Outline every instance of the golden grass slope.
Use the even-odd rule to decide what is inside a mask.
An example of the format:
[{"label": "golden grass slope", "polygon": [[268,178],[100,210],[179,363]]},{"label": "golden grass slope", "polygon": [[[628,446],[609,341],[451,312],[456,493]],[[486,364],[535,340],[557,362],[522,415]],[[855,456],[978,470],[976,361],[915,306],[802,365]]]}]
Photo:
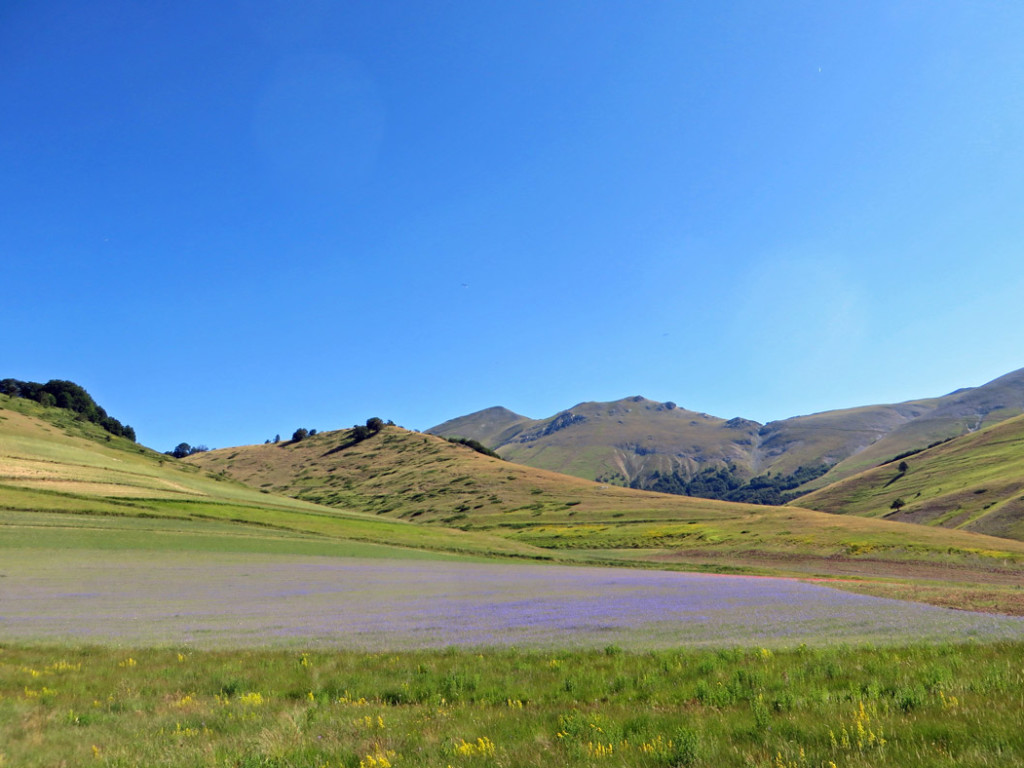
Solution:
[{"label": "golden grass slope", "polygon": [[[1024,540],[1024,416],[1018,416],[906,458],[907,472],[899,471],[900,462],[891,462],[825,487],[793,502],[797,506],[840,514],[870,516],[976,532]],[[892,505],[899,499],[905,503],[898,511]]]},{"label": "golden grass slope", "polygon": [[426,524],[452,526],[544,549],[563,562],[598,562],[674,568],[850,579],[861,589],[948,604],[1024,613],[1024,596],[1017,587],[1024,579],[1024,543],[974,534],[873,519],[830,515],[810,510],[735,504],[632,490],[535,469],[488,457],[433,436],[386,426],[379,434],[355,443],[350,430],[321,433],[304,441],[226,449],[193,455],[184,461],[271,491],[335,507],[362,510],[380,518],[397,518]]},{"label": "golden grass slope", "polygon": [[20,540],[43,544],[59,530],[72,531],[70,536],[61,535],[62,546],[73,542],[76,534],[88,539],[85,530],[96,530],[99,517],[108,538],[134,542],[133,546],[151,546],[146,533],[164,535],[196,545],[197,537],[268,538],[311,541],[322,545],[318,551],[331,552],[332,542],[342,549],[352,542],[374,543],[438,552],[544,557],[546,553],[524,544],[477,533],[414,526],[400,520],[381,519],[357,510],[330,508],[244,485],[224,475],[215,475],[122,438],[109,436],[95,425],[77,420],[72,412],[0,395],[0,520],[8,541]]}]

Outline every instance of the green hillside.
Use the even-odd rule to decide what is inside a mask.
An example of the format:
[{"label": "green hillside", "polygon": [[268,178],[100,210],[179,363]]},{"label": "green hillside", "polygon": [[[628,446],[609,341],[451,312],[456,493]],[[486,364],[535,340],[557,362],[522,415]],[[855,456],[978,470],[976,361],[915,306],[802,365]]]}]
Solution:
[{"label": "green hillside", "polygon": [[958,391],[932,401],[933,407],[880,437],[869,446],[837,464],[828,475],[810,484],[809,487],[820,487],[877,465],[905,452],[923,448],[937,442],[967,434],[1014,417],[1024,412],[1024,370],[1019,370],[998,378],[980,387]]},{"label": "green hillside", "polygon": [[331,509],[246,486],[223,475],[215,475],[110,434],[71,411],[0,395],[0,520],[5,529],[0,546],[120,547],[151,548],[213,548],[330,554],[360,553],[393,556],[409,554],[395,547],[428,552],[503,554],[531,557],[544,554],[526,545],[478,534],[439,528],[427,528],[345,509]]},{"label": "green hillside", "polygon": [[946,604],[1024,613],[1024,598],[1016,587],[1024,577],[1024,543],[955,531],[799,509],[736,504],[628,489],[531,468],[496,459],[430,435],[389,427],[367,439],[355,442],[352,430],[320,433],[303,441],[216,450],[187,457],[186,462],[267,490],[339,508],[360,510],[380,518],[415,521],[427,528],[442,525],[543,549],[561,561],[630,564],[637,566],[848,579],[856,589]]},{"label": "green hillside", "polygon": [[841,514],[861,515],[983,533],[1024,540],[1024,416],[1018,416],[907,457],[902,461],[893,461],[828,486],[792,502],[801,507]]},{"label": "green hillside", "polygon": [[[788,475],[803,467],[838,465],[936,408],[941,399],[832,411],[763,424],[742,418],[724,419],[637,397],[607,403],[582,403],[545,420],[528,420],[504,409],[493,408],[450,421],[428,430],[433,435],[465,437],[478,440],[511,461],[589,479],[642,488],[658,487],[655,478],[671,474],[686,482],[709,467],[733,466],[739,479],[770,473]],[[915,446],[918,434],[907,436]],[[956,435],[964,429],[957,424]]]}]

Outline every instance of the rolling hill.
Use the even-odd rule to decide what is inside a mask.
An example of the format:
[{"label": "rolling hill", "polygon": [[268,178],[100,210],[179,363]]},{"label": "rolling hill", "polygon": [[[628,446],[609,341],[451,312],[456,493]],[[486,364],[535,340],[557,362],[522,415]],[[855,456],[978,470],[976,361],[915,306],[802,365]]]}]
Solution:
[{"label": "rolling hill", "polygon": [[1024,368],[976,388],[962,389],[941,397],[823,412],[763,424],[742,418],[725,419],[636,396],[608,403],[581,403],[546,419],[534,420],[503,408],[491,408],[451,420],[427,430],[431,434],[477,440],[511,461],[580,477],[642,488],[657,487],[657,477],[672,474],[689,481],[705,467],[731,465],[745,478],[768,473],[787,475],[802,467],[829,466],[828,473],[806,485],[811,490],[857,473],[906,451],[977,430],[1024,412]]},{"label": "rolling hill", "polygon": [[829,485],[792,503],[801,507],[839,514],[861,515],[971,531],[1024,540],[1024,415],[1007,420],[943,443],[899,461],[893,461]]},{"label": "rolling hill", "polygon": [[539,548],[562,562],[631,564],[635,566],[841,579],[860,590],[939,603],[1024,612],[1024,598],[1016,588],[1024,576],[1024,543],[943,529],[787,507],[746,505],[648,492],[597,483],[492,458],[437,437],[389,426],[367,439],[356,440],[352,430],[323,432],[302,441],[231,448],[192,455],[182,461],[269,491],[336,508],[360,510],[377,518],[414,521],[423,527],[446,526]]},{"label": "rolling hill", "polygon": [[403,521],[384,519],[355,510],[328,508],[243,485],[224,474],[214,475],[106,432],[100,426],[81,419],[72,411],[0,394],[0,523],[3,527],[0,547],[22,544],[68,547],[210,548],[326,554],[360,552],[380,556],[407,556],[411,553],[461,553],[545,558],[547,553],[530,546],[487,535],[412,525]]}]

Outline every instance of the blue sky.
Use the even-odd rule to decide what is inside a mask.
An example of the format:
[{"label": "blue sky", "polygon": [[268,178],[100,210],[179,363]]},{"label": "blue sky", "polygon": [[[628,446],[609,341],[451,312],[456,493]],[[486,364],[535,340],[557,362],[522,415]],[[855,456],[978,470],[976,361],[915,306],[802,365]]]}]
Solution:
[{"label": "blue sky", "polygon": [[937,395],[1024,367],[1024,48],[1024,4],[993,2],[441,2],[39,2],[8,0],[0,5],[0,261],[4,324],[0,377],[75,380],[150,446],[164,451],[183,441],[220,448],[289,434],[298,427],[335,430],[376,415],[418,430],[496,404],[539,419],[579,402],[642,395],[717,415],[765,421],[822,410]]}]

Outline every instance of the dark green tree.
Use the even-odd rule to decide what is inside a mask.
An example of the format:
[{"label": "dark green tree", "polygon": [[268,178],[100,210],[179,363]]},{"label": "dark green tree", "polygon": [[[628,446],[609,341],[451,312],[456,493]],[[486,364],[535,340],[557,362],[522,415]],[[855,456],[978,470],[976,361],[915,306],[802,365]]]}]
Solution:
[{"label": "dark green tree", "polygon": [[22,387],[25,383],[12,378],[8,378],[6,379],[0,380],[0,394],[4,394],[16,398],[22,397]]},{"label": "dark green tree", "polygon": [[301,441],[306,438],[309,434],[308,430],[304,428],[299,428],[293,433],[292,440],[293,442],[297,442]]},{"label": "dark green tree", "polygon": [[33,400],[49,407],[55,406],[78,413],[82,419],[98,424],[109,433],[116,436],[123,436],[135,442],[135,431],[130,427],[124,426],[117,420],[109,416],[104,409],[97,404],[84,388],[72,382],[63,380],[50,380],[45,385],[34,382],[24,382],[13,379],[0,380],[0,392],[13,396]]}]

